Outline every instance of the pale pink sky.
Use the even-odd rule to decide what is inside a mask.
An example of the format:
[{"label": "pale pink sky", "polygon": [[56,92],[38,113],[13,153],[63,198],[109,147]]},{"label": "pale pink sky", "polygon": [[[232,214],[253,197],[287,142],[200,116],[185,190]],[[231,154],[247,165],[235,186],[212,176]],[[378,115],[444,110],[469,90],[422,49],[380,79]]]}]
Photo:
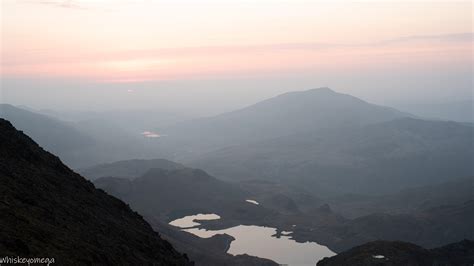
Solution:
[{"label": "pale pink sky", "polygon": [[139,81],[202,78],[221,76],[250,76],[286,72],[348,71],[365,69],[369,71],[386,67],[418,67],[423,64],[467,64],[472,61],[472,2],[436,1],[302,1],[296,0],[288,1],[266,0],[252,1],[222,0],[218,1],[110,0],[45,1],[39,0],[2,0],[2,29],[1,70],[3,78],[77,78],[99,82],[135,82]]},{"label": "pale pink sky", "polygon": [[371,102],[397,107],[399,103],[435,103],[468,100],[473,98],[473,49],[472,1],[387,0],[359,1],[335,0],[68,0],[1,0],[0,102],[39,108],[74,109],[161,108],[193,114],[209,115],[236,109],[284,92],[327,86],[337,91],[350,94]]}]

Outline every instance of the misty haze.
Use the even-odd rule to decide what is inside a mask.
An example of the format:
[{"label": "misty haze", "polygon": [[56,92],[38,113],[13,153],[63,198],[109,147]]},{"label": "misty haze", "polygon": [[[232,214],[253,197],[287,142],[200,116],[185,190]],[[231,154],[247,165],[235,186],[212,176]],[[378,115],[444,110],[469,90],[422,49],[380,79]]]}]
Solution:
[{"label": "misty haze", "polygon": [[225,0],[221,1],[155,0],[57,0],[45,1],[5,0],[1,2],[0,155],[0,265],[105,265],[288,266],[401,265],[474,265],[474,138],[472,1],[333,1]]}]

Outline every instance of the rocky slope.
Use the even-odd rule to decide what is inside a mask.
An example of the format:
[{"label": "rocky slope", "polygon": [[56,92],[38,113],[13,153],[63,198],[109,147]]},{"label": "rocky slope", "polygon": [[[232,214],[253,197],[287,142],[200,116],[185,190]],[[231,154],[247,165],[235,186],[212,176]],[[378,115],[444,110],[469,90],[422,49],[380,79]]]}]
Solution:
[{"label": "rocky slope", "polygon": [[8,121],[0,119],[0,213],[0,255],[5,256],[42,257],[53,257],[57,265],[189,265],[188,259],[173,248],[170,243],[162,239],[143,218],[121,201],[96,188],[82,177],[69,169],[55,156],[45,151],[27,136],[13,127]]}]

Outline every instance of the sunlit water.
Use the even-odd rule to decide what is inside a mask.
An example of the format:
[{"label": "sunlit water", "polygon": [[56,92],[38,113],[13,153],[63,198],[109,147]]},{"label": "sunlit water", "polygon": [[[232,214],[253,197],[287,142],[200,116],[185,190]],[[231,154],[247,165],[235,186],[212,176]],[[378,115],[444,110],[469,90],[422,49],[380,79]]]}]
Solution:
[{"label": "sunlit water", "polygon": [[253,200],[247,199],[246,202],[251,203],[256,205],[260,205],[259,204],[257,201]]},{"label": "sunlit water", "polygon": [[251,225],[252,226],[241,225],[221,230],[208,230],[188,227],[199,225],[194,219],[208,220],[221,218],[215,214],[197,214],[199,215],[188,216],[173,221],[169,224],[182,228],[188,228],[182,230],[193,234],[202,238],[208,238],[218,234],[227,234],[236,238],[231,243],[228,253],[235,255],[246,254],[269,259],[281,264],[286,264],[292,266],[305,266],[314,265],[321,259],[335,255],[336,254],[324,246],[313,242],[299,243],[293,240],[287,235],[292,233],[282,231],[282,236],[278,238],[271,236],[276,234],[277,230],[274,228]]},{"label": "sunlit water", "polygon": [[196,226],[201,225],[193,220],[213,220],[220,219],[220,216],[215,214],[198,214],[196,215],[186,216],[182,218],[178,219],[175,220],[169,223],[171,225],[182,228],[187,228]]}]

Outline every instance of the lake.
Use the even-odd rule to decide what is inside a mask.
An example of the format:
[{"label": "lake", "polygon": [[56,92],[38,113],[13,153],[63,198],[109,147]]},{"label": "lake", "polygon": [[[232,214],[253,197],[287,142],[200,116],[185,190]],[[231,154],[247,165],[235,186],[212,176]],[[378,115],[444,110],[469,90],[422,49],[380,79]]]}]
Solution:
[{"label": "lake", "polygon": [[213,220],[220,219],[220,216],[219,216],[215,214],[195,214],[197,215],[193,215],[182,217],[184,218],[177,219],[169,223],[171,225],[182,228],[186,228],[193,227],[201,224],[198,223],[194,221],[197,220]]},{"label": "lake", "polygon": [[209,230],[194,228],[189,228],[200,224],[194,220],[208,220],[221,219],[217,214],[198,214],[197,215],[187,216],[170,222],[171,225],[182,228],[182,230],[193,234],[202,238],[208,238],[218,234],[227,234],[236,238],[231,243],[228,253],[233,255],[246,254],[264,258],[270,259],[280,264],[286,264],[292,266],[314,266],[316,262],[326,257],[337,255],[325,246],[312,242],[299,243],[291,239],[290,232],[282,232],[282,236],[279,238],[273,236],[277,232],[276,228],[251,225],[241,225],[221,230]]}]

